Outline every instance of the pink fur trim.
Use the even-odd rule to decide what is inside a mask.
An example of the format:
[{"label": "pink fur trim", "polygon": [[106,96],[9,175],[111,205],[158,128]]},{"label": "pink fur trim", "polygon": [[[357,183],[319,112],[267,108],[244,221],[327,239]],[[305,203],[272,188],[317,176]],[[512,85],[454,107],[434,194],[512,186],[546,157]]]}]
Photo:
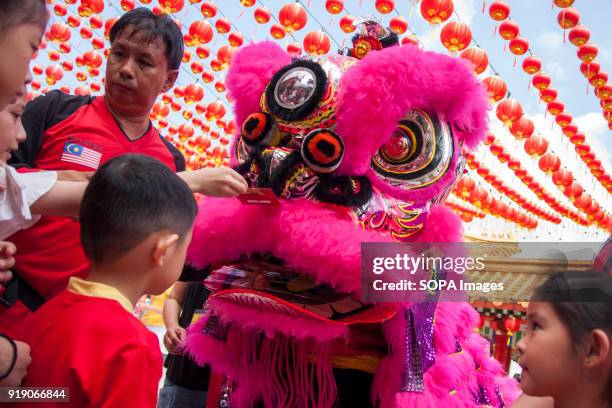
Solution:
[{"label": "pink fur trim", "polygon": [[360,293],[361,249],[361,242],[375,242],[388,241],[390,237],[374,232],[366,231],[357,226],[346,213],[327,209],[320,204],[309,200],[282,201],[278,207],[242,205],[238,200],[207,198],[200,207],[200,215],[196,221],[192,242],[188,254],[187,262],[200,268],[214,262],[234,262],[243,254],[262,253],[268,251],[285,261],[287,266],[312,275],[317,282],[330,284],[337,290],[359,297]]},{"label": "pink fur trim", "polygon": [[487,101],[485,90],[466,64],[459,59],[436,53],[422,51],[415,47],[392,47],[372,53],[349,69],[341,79],[337,115],[338,119],[336,131],[342,136],[345,146],[345,156],[337,173],[347,175],[364,174],[370,166],[370,159],[377,149],[388,140],[400,119],[409,111],[417,108],[430,112],[435,112],[451,124],[457,138],[469,147],[475,146],[485,136]]},{"label": "pink fur trim", "polygon": [[291,62],[291,58],[282,48],[272,41],[266,41],[242,46],[233,58],[226,79],[226,83],[230,97],[235,101],[234,105],[235,119],[239,129],[248,115],[255,112],[260,111],[259,105],[260,99],[269,81],[278,70]]},{"label": "pink fur trim", "polygon": [[[385,336],[390,346],[390,354],[380,364],[374,379],[372,401],[378,400],[381,406],[392,408],[445,406],[460,407],[475,407],[474,393],[479,391],[479,386],[483,387],[491,401],[497,406],[496,385],[501,390],[506,406],[510,405],[518,395],[518,387],[514,381],[506,377],[501,368],[500,364],[489,356],[489,343],[473,331],[478,319],[478,313],[466,303],[439,303],[436,315],[436,324],[434,330],[434,342],[436,349],[436,362],[424,375],[425,390],[421,393],[413,392],[400,392],[403,367],[405,319],[403,313],[398,313],[395,318],[385,324]],[[456,338],[464,350],[456,354]]]},{"label": "pink fur trim", "polygon": [[221,318],[225,322],[230,322],[236,324],[243,331],[261,332],[265,333],[267,337],[272,338],[277,334],[282,334],[287,337],[298,339],[314,339],[317,341],[328,341],[348,337],[348,330],[347,326],[336,324],[326,323],[319,321],[282,314],[262,313],[251,308],[242,307],[233,303],[217,299],[213,296],[210,303],[213,309]]},{"label": "pink fur trim", "polygon": [[423,242],[462,242],[462,223],[459,217],[447,207],[443,205],[432,206],[423,231],[417,238],[418,241]]}]

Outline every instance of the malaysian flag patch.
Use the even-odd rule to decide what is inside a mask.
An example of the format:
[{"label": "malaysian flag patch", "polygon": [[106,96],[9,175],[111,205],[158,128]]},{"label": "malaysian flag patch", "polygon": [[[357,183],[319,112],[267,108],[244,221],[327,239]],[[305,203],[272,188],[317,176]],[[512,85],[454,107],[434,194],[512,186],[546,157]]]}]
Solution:
[{"label": "malaysian flag patch", "polygon": [[98,168],[102,155],[102,154],[94,150],[80,145],[72,142],[67,142],[64,149],[61,159],[63,161],[78,164],[96,169]]}]

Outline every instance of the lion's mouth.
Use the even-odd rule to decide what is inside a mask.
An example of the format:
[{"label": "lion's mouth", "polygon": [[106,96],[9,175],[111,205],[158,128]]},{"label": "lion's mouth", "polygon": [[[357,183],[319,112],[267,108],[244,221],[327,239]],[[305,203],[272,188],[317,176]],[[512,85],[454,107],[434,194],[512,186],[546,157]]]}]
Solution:
[{"label": "lion's mouth", "polygon": [[337,291],[330,285],[316,283],[312,277],[304,273],[300,273],[282,265],[282,261],[276,259],[273,261],[265,260],[258,256],[244,258],[238,262],[225,265],[213,270],[205,282],[208,289],[214,292],[213,298],[217,301],[225,302],[263,312],[276,314],[280,313],[291,316],[340,324],[355,323],[366,323],[378,321],[385,315],[388,308],[364,304],[349,294]]}]

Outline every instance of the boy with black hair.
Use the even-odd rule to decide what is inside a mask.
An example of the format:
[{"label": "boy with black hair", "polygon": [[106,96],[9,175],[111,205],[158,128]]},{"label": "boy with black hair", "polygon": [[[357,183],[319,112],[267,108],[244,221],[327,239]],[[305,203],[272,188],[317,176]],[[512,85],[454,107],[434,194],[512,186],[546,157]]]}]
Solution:
[{"label": "boy with black hair", "polygon": [[92,265],[87,280],[72,277],[66,290],[45,304],[25,321],[21,329],[21,339],[31,345],[33,362],[23,385],[29,387],[69,387],[69,403],[56,403],[62,407],[155,407],[158,386],[162,371],[162,359],[157,339],[132,313],[136,303],[143,294],[160,294],[176,281],[183,266],[197,208],[189,187],[166,166],[154,159],[141,155],[125,155],[110,160],[95,173],[87,188],[81,205],[80,216],[82,245]]}]

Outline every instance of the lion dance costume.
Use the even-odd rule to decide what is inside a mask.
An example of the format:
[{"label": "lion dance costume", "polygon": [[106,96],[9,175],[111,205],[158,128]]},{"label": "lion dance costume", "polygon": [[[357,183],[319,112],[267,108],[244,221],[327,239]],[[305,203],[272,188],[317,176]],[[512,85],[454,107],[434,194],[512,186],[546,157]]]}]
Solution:
[{"label": "lion dance costume", "polygon": [[[202,202],[187,263],[211,271],[205,283],[213,292],[206,305],[206,314],[188,330],[188,350],[197,361],[230,378],[222,401],[234,407],[328,407],[337,406],[418,407],[506,407],[517,397],[516,383],[505,376],[499,364],[489,356],[489,344],[474,331],[480,317],[469,304],[440,302],[365,304],[360,301],[361,242],[460,242],[461,221],[441,203],[463,171],[462,149],[474,148],[486,134],[487,93],[462,60],[412,47],[389,45],[389,32],[374,23],[364,23],[348,55],[329,55],[316,60],[294,59],[272,41],[244,46],[234,57],[226,81],[240,128],[232,147],[232,162],[254,188],[271,188],[280,201],[278,205],[246,205],[236,200],[209,198]],[[343,403],[359,392],[366,395],[359,403]]]}]

